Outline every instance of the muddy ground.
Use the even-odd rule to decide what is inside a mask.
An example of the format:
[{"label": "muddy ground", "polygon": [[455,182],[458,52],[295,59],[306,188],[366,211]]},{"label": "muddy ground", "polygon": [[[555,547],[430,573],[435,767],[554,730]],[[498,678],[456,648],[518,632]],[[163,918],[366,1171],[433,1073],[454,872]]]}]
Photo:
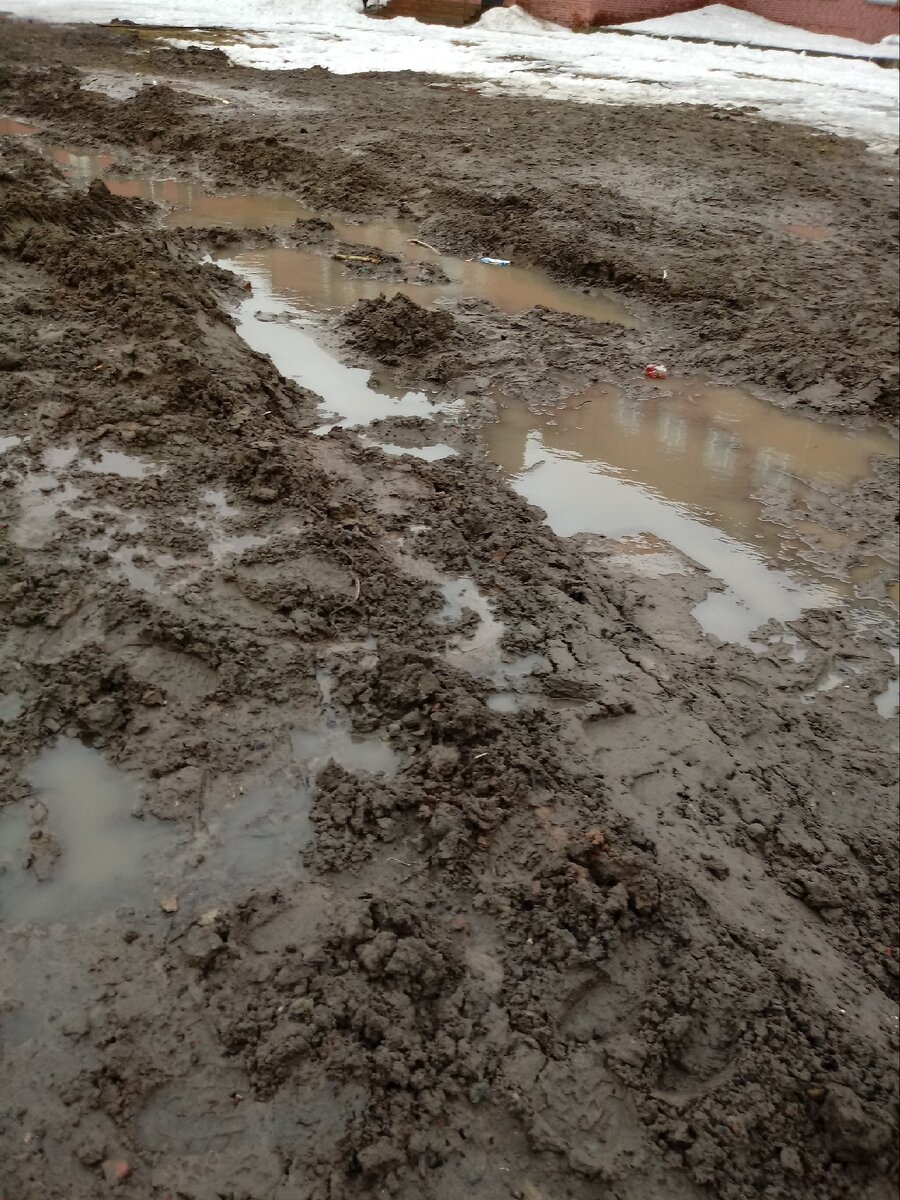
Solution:
[{"label": "muddy ground", "polygon": [[[220,235],[163,229],[150,206],[73,184],[21,138],[0,141],[2,548],[0,983],[0,1188],[9,1200],[86,1200],[111,1191],[153,1200],[342,1200],[353,1197],[573,1200],[886,1200],[897,1193],[898,962],[895,731],[871,703],[889,677],[884,646],[856,647],[846,612],[811,613],[796,624],[811,657],[797,664],[784,644],[758,656],[702,638],[678,589],[619,569],[592,539],[558,539],[475,452],[433,463],[387,457],[344,430],[313,438],[317,402],[242,342],[229,315],[243,282],[200,258]],[[447,321],[364,307],[342,324],[345,352],[391,363],[405,379],[467,377],[476,391],[511,382],[556,399],[576,376],[614,379],[657,357],[767,388],[778,402],[854,414],[896,415],[894,162],[832,137],[709,110],[584,108],[478,95],[418,78],[243,72],[212,56],[140,47],[131,31],[64,30],[0,22],[0,111],[40,124],[57,140],[109,148],[125,163],[156,161],[215,186],[276,186],[321,209],[412,216],[443,249],[508,253],[581,285],[614,284],[642,320],[634,331],[561,316],[507,318],[464,305]],[[895,526],[896,479],[883,475],[853,498],[817,501],[838,525],[849,502],[885,541]],[[807,690],[851,644],[867,670],[867,689]],[[134,64],[167,84],[119,99]],[[783,223],[828,225],[827,243],[786,234]],[[447,608],[447,583],[463,576],[471,598]],[[83,805],[74,821],[58,798],[74,785]]]}]

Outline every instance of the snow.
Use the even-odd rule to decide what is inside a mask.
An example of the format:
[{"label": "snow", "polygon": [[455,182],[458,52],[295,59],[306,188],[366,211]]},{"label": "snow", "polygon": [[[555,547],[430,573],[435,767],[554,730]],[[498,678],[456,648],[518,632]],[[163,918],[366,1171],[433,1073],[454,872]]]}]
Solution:
[{"label": "snow", "polygon": [[[57,21],[108,21],[117,16],[152,25],[226,26],[247,34],[222,48],[239,64],[272,69],[323,67],[337,73],[411,70],[478,83],[487,93],[499,89],[540,97],[563,98],[588,103],[677,103],[754,106],[766,117],[802,122],[824,130],[861,137],[875,147],[892,149],[898,142],[898,72],[848,58],[806,57],[800,52],[741,45],[703,44],[605,30],[588,35],[536,20],[517,7],[489,10],[477,24],[460,29],[422,24],[410,18],[373,20],[364,14],[361,0],[153,0],[2,0],[7,12]],[[732,10],[716,4],[713,23],[723,22]]]},{"label": "snow", "polygon": [[879,46],[851,39],[819,34],[783,24],[721,4],[712,4],[700,9],[613,27],[661,36],[700,37],[726,43],[738,43],[752,46],[777,47],[801,51],[813,51],[827,54],[866,57],[879,54],[896,57],[895,49],[887,38]]}]

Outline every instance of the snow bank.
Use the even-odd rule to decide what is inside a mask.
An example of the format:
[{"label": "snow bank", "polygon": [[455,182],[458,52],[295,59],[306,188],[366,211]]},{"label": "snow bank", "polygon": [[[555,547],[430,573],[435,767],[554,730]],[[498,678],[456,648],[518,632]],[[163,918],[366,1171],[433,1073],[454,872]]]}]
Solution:
[{"label": "snow bank", "polygon": [[[337,73],[408,70],[460,78],[483,87],[589,103],[675,103],[754,106],[771,118],[802,122],[826,130],[862,137],[872,144],[893,148],[898,138],[898,73],[852,59],[806,57],[794,52],[743,45],[702,44],[605,31],[585,35],[535,20],[517,8],[491,10],[476,24],[462,29],[423,24],[407,17],[378,22],[364,15],[361,0],[153,0],[2,0],[14,14],[58,21],[128,19],[154,25],[225,26],[257,34],[224,48],[239,64],[272,69],[323,67]],[[734,11],[722,6],[711,6],[726,15]]]},{"label": "snow bank", "polygon": [[611,27],[639,32],[667,36],[700,37],[722,42],[771,47],[779,47],[799,51],[810,50],[824,53],[867,57],[878,51],[883,53],[890,48],[890,39],[885,39],[880,47],[851,39],[818,34],[772,21],[758,15],[738,10],[724,4],[714,4],[692,11]]}]

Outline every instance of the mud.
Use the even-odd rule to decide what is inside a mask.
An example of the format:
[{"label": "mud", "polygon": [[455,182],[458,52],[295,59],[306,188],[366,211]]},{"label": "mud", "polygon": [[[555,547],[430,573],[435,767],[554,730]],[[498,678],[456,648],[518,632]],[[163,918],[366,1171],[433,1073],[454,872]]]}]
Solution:
[{"label": "mud", "polygon": [[[0,1191],[23,1200],[89,1200],[113,1190],[142,1199],[349,1200],[353,1197],[616,1200],[885,1200],[896,1192],[898,996],[895,659],[890,575],[896,560],[896,473],[886,430],[835,430],[729,392],[714,403],[678,380],[704,367],[724,382],[765,385],[783,408],[892,413],[890,165],[854,145],[734,114],[581,109],[432,89],[416,78],[335,79],[322,72],[258,75],[117,31],[1,23],[0,102],[13,119],[109,155],[114,177],[179,178],[204,194],[263,185],[303,205],[245,233],[208,209],[199,226],[176,228],[141,195],[120,195],[39,150],[25,129],[0,139],[0,556],[0,1055]],[[499,253],[552,271],[560,288],[616,286],[637,320],[629,326],[541,308],[518,312],[459,295],[417,308],[398,296],[360,310],[292,308],[248,255],[299,248],[324,260],[367,244],[396,257],[384,274],[409,278],[420,259],[339,227],[358,217],[411,223],[443,251]],[[706,635],[695,611],[731,585],[697,558],[697,526],[745,545],[746,525],[787,531],[758,551],[761,571],[845,583],[834,601],[779,615],[766,600],[751,623],[752,647]],[[485,452],[518,428],[575,465],[637,472],[693,522],[688,541],[610,523],[616,495],[557,533],[553,505],[571,499],[572,470],[532,508],[541,473],[519,449],[507,465],[518,495]],[[787,489],[745,468],[766,449],[800,481]],[[628,431],[641,396],[652,403],[659,455]],[[646,389],[639,370],[656,359],[679,364],[669,388]],[[115,90],[136,64],[173,85]],[[829,226],[829,241],[779,232],[779,223]],[[677,417],[702,433],[681,439]]]},{"label": "mud", "polygon": [[[16,63],[0,102],[13,117],[51,124],[66,140],[86,146],[113,146],[139,160],[162,155],[182,173],[188,165],[223,189],[239,184],[289,191],[311,209],[407,218],[440,250],[470,257],[487,254],[547,268],[556,278],[584,289],[612,287],[648,320],[638,361],[669,361],[683,372],[709,369],[728,382],[760,384],[811,408],[896,416],[897,203],[894,159],[877,157],[850,140],[760,120],[749,112],[657,106],[650,124],[642,108],[597,108],[508,97],[484,97],[413,76],[331,77],[318,70],[257,73],[165,48],[126,29],[80,29],[61,43],[56,33],[4,22],[7,61]],[[784,227],[826,226],[835,233],[827,242],[798,236]],[[155,80],[122,100],[123,71],[132,85]],[[86,88],[74,65],[88,66],[91,86]]]}]

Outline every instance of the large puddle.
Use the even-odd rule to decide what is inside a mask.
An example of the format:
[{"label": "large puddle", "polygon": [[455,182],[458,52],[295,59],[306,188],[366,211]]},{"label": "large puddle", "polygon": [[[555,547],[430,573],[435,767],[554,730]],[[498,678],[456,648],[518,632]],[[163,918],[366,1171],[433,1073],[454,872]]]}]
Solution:
[{"label": "large puddle", "polygon": [[725,591],[714,591],[693,611],[704,630],[726,641],[748,642],[753,629],[769,620],[790,621],[809,608],[833,606],[856,596],[853,581],[809,563],[801,533],[765,519],[757,495],[774,488],[799,496],[818,485],[847,486],[867,476],[876,455],[897,456],[897,442],[878,427],[857,432],[788,414],[739,390],[685,380],[648,384],[642,396],[628,397],[611,387],[596,387],[561,408],[539,416],[514,397],[499,398],[499,420],[483,429],[489,455],[508,473],[517,491],[545,511],[552,529],[564,536],[586,531],[616,540],[648,533],[675,547],[726,585]]},{"label": "large puddle", "polygon": [[[114,156],[40,144],[43,152],[74,180],[85,184],[100,176],[113,194],[152,201],[168,210],[164,221],[172,227],[287,228],[298,221],[326,217],[340,241],[433,266],[441,282],[389,281],[357,274],[326,252],[320,254],[291,247],[276,247],[244,253],[235,258],[241,270],[265,272],[276,294],[310,309],[343,309],[362,299],[402,293],[429,308],[442,300],[479,299],[513,315],[537,306],[631,327],[639,323],[620,300],[603,291],[583,292],[562,286],[540,270],[513,265],[495,266],[446,254],[420,240],[415,224],[399,220],[352,222],[335,215],[315,212],[289,196],[269,193],[210,194],[198,186],[169,179],[136,178],[114,173]],[[35,128],[7,118],[0,121],[0,134],[27,136],[39,132]],[[503,246],[483,247],[486,256],[501,257]]]}]

